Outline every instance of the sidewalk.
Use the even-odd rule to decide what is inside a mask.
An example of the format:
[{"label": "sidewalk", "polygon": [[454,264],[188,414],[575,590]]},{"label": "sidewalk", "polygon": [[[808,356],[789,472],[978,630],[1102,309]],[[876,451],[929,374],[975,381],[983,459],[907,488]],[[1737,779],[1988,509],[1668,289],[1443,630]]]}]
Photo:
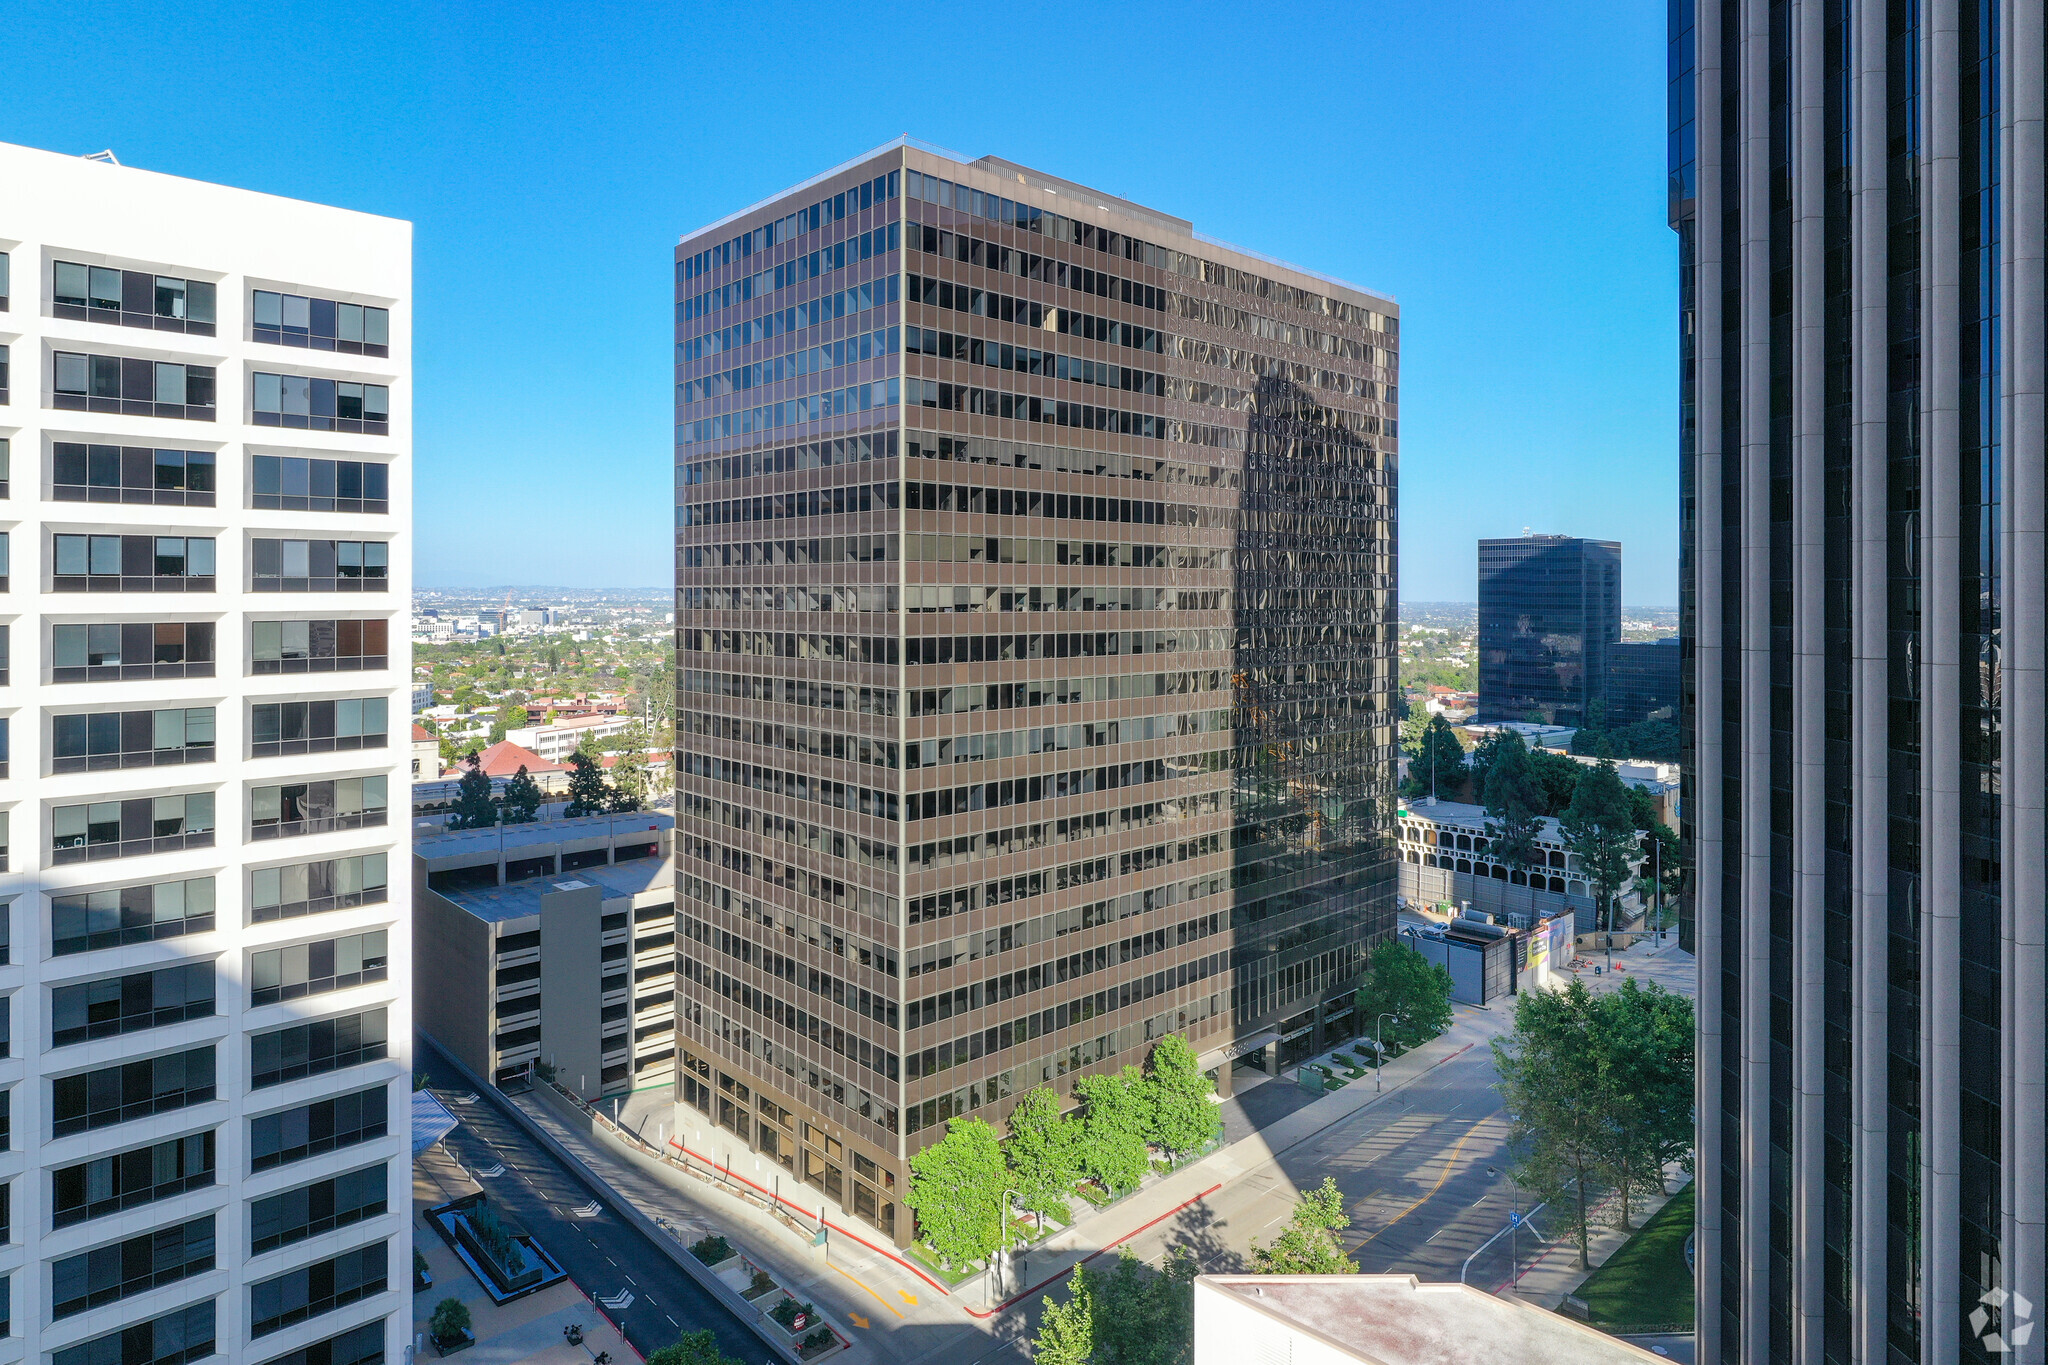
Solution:
[{"label": "sidewalk", "polygon": [[[1612,1195],[1604,1197],[1589,1211],[1588,1268],[1579,1269],[1576,1240],[1559,1236],[1545,1239],[1540,1250],[1525,1260],[1513,1288],[1514,1297],[1554,1310],[1633,1236],[1683,1185],[1686,1178],[1676,1164],[1666,1169],[1666,1193],[1633,1203],[1630,1210],[1633,1227],[1628,1232],[1615,1229],[1611,1222],[1616,1201]],[[1531,1220],[1537,1232],[1557,1233],[1561,1225],[1548,1208]],[[1490,1292],[1506,1293],[1507,1285],[1482,1284],[1477,1286]]]}]

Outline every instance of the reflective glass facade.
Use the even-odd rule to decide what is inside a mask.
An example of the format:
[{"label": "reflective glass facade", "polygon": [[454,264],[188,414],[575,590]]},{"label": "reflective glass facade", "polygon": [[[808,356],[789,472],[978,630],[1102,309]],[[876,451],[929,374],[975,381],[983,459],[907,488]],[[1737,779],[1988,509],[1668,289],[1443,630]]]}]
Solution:
[{"label": "reflective glass facade", "polygon": [[1549,535],[1480,540],[1478,550],[1478,667],[1480,719],[1576,726],[1588,722],[1591,704],[1605,696],[1611,651],[1620,640],[1621,550],[1619,543]]},{"label": "reflective glass facade", "polygon": [[1227,1084],[1234,1056],[1260,1059],[1343,1030],[1363,953],[1392,928],[1393,657],[1398,310],[1387,300],[1196,239],[1189,223],[991,158],[970,164],[896,145],[685,239],[677,251],[677,359],[679,1134],[710,1126],[894,1237],[911,1233],[899,1203],[906,1158],[968,1112],[1000,1123],[1025,1089],[1143,1060],[1153,1040],[1180,1031]]}]

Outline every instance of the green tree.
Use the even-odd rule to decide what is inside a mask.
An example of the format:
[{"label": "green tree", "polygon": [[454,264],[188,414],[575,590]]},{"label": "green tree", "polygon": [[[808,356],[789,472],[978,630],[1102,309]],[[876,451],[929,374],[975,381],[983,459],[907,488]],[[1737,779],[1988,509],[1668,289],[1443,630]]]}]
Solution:
[{"label": "green tree", "polygon": [[1354,1274],[1358,1268],[1336,1235],[1349,1227],[1351,1220],[1344,1207],[1344,1199],[1333,1178],[1326,1176],[1320,1188],[1304,1192],[1292,1217],[1273,1242],[1262,1248],[1254,1238],[1251,1248],[1254,1274]]},{"label": "green tree", "polygon": [[1004,1230],[1004,1200],[1008,1171],[994,1128],[980,1118],[951,1118],[945,1138],[910,1157],[911,1177],[904,1202],[916,1212],[924,1242],[949,1265],[963,1266],[987,1259],[999,1246]]},{"label": "green tree", "polygon": [[543,794],[523,763],[507,784],[503,798],[503,822],[507,824],[530,823],[536,821],[543,801]]},{"label": "green tree", "polygon": [[1618,1194],[1618,1226],[1629,1231],[1633,1204],[1640,1198],[1664,1193],[1664,1166],[1675,1161],[1689,1164],[1694,1122],[1694,1016],[1691,1002],[1652,983],[1646,988],[1631,978],[1620,989],[1595,997],[1586,1039],[1597,1055],[1602,1077],[1599,1100],[1610,1127],[1610,1140],[1600,1165],[1602,1182]]},{"label": "green tree", "polygon": [[1168,1253],[1161,1271],[1154,1272],[1141,1265],[1127,1247],[1120,1250],[1115,1269],[1096,1271],[1078,1265],[1069,1279],[1069,1299],[1048,1304],[1034,1348],[1034,1360],[1044,1365],[1183,1365],[1192,1357],[1192,1284],[1196,1271],[1192,1256],[1184,1247]]},{"label": "green tree", "polygon": [[436,1304],[429,1321],[429,1332],[439,1341],[452,1342],[471,1329],[472,1321],[470,1311],[460,1298],[450,1296],[442,1299]]},{"label": "green tree", "polygon": [[1621,783],[1612,762],[1605,761],[1584,770],[1570,805],[1559,821],[1564,841],[1591,885],[1606,929],[1614,928],[1614,899],[1632,876],[1639,845],[1626,786]]},{"label": "green tree", "polygon": [[1013,1110],[1009,1122],[1010,1134],[1004,1146],[1010,1173],[1010,1182],[1023,1208],[1045,1216],[1067,1214],[1074,1185],[1080,1173],[1080,1125],[1063,1113],[1059,1096],[1051,1087],[1041,1085],[1023,1094]]},{"label": "green tree", "polygon": [[1152,1141],[1175,1158],[1205,1149],[1222,1131],[1222,1119],[1211,1098],[1215,1086],[1201,1068],[1195,1052],[1180,1034],[1168,1034],[1155,1045],[1148,1061],[1153,1113]]},{"label": "green tree", "polygon": [[1414,748],[1410,750],[1410,783],[1418,793],[1456,791],[1460,785],[1465,769],[1465,751],[1453,728],[1441,714],[1429,715]]},{"label": "green tree", "polygon": [[[1453,1020],[1449,998],[1452,982],[1446,967],[1429,961],[1419,952],[1391,938],[1374,947],[1364,980],[1353,998],[1360,1025],[1369,1035],[1406,1048],[1442,1034]],[[1381,1014],[1394,1016],[1389,1027],[1380,1025]]]},{"label": "green tree", "polygon": [[1490,743],[1482,798],[1489,817],[1487,831],[1495,858],[1512,869],[1526,869],[1535,859],[1542,826],[1544,795],[1529,761],[1529,753],[1516,731],[1502,731]]},{"label": "green tree", "polygon": [[1593,1027],[1593,997],[1576,977],[1563,991],[1524,991],[1516,997],[1514,1028],[1507,1037],[1492,1042],[1501,1095],[1512,1118],[1510,1149],[1520,1154],[1512,1172],[1519,1185],[1547,1204],[1562,1226],[1562,1234],[1578,1243],[1580,1269],[1588,1268],[1589,1208],[1592,1186],[1607,1163],[1612,1131],[1604,1100],[1604,1081],[1600,1053],[1588,1040]]},{"label": "green tree", "polygon": [[649,774],[643,757],[636,751],[619,756],[611,771],[611,793],[609,808],[613,813],[625,813],[642,810],[649,791]]},{"label": "green tree", "polygon": [[740,1361],[726,1355],[718,1348],[714,1333],[708,1329],[683,1333],[672,1345],[658,1349],[646,1357],[646,1365],[743,1365]]},{"label": "green tree", "polygon": [[1586,768],[1567,756],[1539,749],[1528,753],[1528,764],[1537,788],[1542,794],[1542,802],[1537,814],[1558,817],[1569,807]]},{"label": "green tree", "polygon": [[454,806],[446,827],[452,830],[492,828],[497,822],[497,810],[493,801],[491,780],[482,770],[478,754],[473,751],[463,760],[465,769],[459,781]]},{"label": "green tree", "polygon": [[1082,1169],[1115,1195],[1135,1189],[1150,1167],[1145,1143],[1154,1126],[1153,1107],[1147,1078],[1135,1066],[1126,1066],[1116,1073],[1082,1076],[1074,1088],[1084,1101]]},{"label": "green tree", "polygon": [[492,722],[489,734],[490,742],[495,743],[503,740],[509,730],[527,727],[530,722],[530,716],[524,705],[508,704],[499,707]]},{"label": "green tree", "polygon": [[605,813],[611,804],[612,792],[605,779],[601,761],[580,749],[567,757],[566,765],[570,770],[568,789],[569,801],[564,815],[569,818]]}]

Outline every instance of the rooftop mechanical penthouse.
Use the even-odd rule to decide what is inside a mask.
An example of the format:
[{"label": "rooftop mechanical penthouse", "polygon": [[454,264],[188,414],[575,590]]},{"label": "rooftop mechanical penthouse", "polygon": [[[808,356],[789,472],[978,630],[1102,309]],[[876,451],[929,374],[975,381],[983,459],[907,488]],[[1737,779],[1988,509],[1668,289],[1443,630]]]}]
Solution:
[{"label": "rooftop mechanical penthouse", "polygon": [[683,239],[676,254],[678,1135],[784,1181],[791,1175],[884,1234],[907,1241],[906,1160],[961,1114],[1002,1122],[1024,1090],[1143,1060],[1154,1039],[1179,1031],[1229,1089],[1234,1065],[1271,1069],[1352,1030],[1348,1003],[1366,950],[1391,929],[1398,308],[1387,299],[1198,238],[1189,222],[991,157],[970,164],[907,142],[882,149]]}]

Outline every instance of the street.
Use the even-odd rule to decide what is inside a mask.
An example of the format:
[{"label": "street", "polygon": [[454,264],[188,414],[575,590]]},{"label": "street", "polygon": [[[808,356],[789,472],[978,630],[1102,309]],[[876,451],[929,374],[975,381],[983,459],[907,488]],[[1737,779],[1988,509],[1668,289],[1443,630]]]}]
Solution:
[{"label": "street", "polygon": [[681,1331],[711,1329],[724,1353],[754,1365],[768,1365],[777,1360],[748,1329],[637,1230],[607,1210],[593,1218],[580,1218],[571,1211],[594,1198],[607,1205],[617,1197],[611,1191],[587,1186],[525,1136],[483,1094],[469,1104],[455,1101],[472,1092],[429,1042],[419,1042],[413,1065],[427,1076],[429,1086],[461,1123],[441,1144],[472,1176],[501,1164],[505,1174],[478,1179],[493,1201],[541,1242],[585,1293],[594,1299],[631,1289],[635,1298],[622,1313],[607,1312],[642,1356],[673,1343]]}]

